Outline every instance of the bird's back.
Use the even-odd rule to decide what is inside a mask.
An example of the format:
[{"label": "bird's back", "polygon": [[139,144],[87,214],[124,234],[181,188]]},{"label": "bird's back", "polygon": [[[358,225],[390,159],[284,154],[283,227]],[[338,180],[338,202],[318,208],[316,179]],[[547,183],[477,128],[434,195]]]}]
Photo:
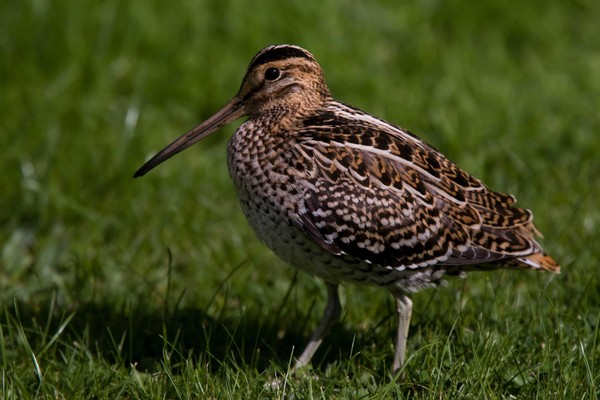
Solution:
[{"label": "bird's back", "polygon": [[[236,132],[229,145],[230,169],[245,213],[259,237],[281,257],[293,265],[331,281],[338,274],[339,280],[372,281],[366,275],[371,274],[376,284],[415,275],[434,280],[445,272],[487,268],[508,267],[543,269],[558,272],[558,264],[545,254],[535,239],[536,232],[530,211],[516,206],[514,197],[489,190],[481,181],[466,173],[436,150],[409,132],[353,108],[331,100],[322,107],[300,118],[273,123],[277,119],[250,119]],[[306,259],[315,264],[315,253],[322,258],[320,267],[304,266]]]}]

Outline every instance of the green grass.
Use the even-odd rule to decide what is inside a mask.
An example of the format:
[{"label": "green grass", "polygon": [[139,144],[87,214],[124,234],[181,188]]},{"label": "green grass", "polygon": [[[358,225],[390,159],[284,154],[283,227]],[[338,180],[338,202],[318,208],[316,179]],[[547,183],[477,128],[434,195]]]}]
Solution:
[{"label": "green grass", "polygon": [[[450,399],[515,398],[597,399],[600,395],[600,63],[600,3],[592,0],[503,2],[448,1],[300,2],[221,0],[169,2],[10,0],[0,3],[0,205],[0,399],[45,398],[151,399],[158,398],[370,398]],[[314,52],[336,97],[414,131],[495,189],[516,194],[521,205],[534,210],[545,247],[564,267],[561,275],[503,271],[450,281],[447,287],[415,294],[404,381],[390,378],[395,322],[392,299],[383,289],[349,286],[343,289],[344,316],[316,355],[312,369],[275,392],[264,387],[273,377],[284,377],[293,356],[305,344],[326,302],[323,284],[285,266],[255,239],[240,211],[225,167],[225,145],[234,125],[166,163],[141,180],[131,176],[147,157],[218,109],[236,92],[250,58],[264,45],[285,42],[299,44]]]}]

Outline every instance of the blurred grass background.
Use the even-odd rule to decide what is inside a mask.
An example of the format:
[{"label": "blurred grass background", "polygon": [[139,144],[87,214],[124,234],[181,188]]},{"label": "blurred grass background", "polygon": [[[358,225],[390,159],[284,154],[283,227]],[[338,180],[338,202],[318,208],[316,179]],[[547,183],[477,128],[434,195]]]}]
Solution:
[{"label": "blurred grass background", "polygon": [[[167,2],[8,0],[0,3],[0,298],[4,314],[0,318],[1,398],[265,398],[290,396],[296,398],[598,398],[600,394],[599,176],[600,172],[600,3],[591,0],[502,2],[438,1],[320,2],[219,0]],[[289,42],[310,49],[320,62],[335,97],[413,131],[496,190],[516,194],[519,204],[534,210],[545,248],[563,265],[561,276],[504,271],[450,281],[448,287],[415,294],[405,380],[394,382],[389,378],[395,322],[391,297],[383,290],[351,286],[345,287],[343,319],[315,357],[313,378],[293,380],[276,392],[263,387],[269,379],[285,373],[293,352],[305,344],[325,305],[324,285],[283,265],[255,239],[239,209],[226,169],[225,144],[236,126],[230,126],[137,181],[131,176],[146,158],[214,112],[236,93],[250,58],[265,45]]]}]

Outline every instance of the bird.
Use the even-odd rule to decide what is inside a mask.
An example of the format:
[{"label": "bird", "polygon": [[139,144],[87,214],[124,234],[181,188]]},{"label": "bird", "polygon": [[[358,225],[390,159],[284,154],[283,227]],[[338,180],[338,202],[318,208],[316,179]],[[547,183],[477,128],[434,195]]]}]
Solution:
[{"label": "bird", "polygon": [[413,304],[410,295],[423,289],[440,285],[446,276],[462,276],[471,271],[487,271],[502,268],[560,272],[559,263],[545,252],[536,239],[541,234],[534,225],[532,211],[515,206],[515,196],[494,191],[451,161],[438,150],[407,130],[334,99],[325,81],[323,69],[310,52],[297,45],[270,45],[258,52],[250,62],[237,94],[215,114],[171,143],[144,164],[133,176],[140,177],[168,159],[238,118],[247,118],[227,142],[227,164],[243,213],[259,239],[287,264],[324,281],[327,289],[327,303],[318,326],[292,368],[294,372],[308,365],[324,338],[340,317],[339,285],[353,283],[383,287],[393,295],[398,320],[392,368],[394,375],[403,369]]}]

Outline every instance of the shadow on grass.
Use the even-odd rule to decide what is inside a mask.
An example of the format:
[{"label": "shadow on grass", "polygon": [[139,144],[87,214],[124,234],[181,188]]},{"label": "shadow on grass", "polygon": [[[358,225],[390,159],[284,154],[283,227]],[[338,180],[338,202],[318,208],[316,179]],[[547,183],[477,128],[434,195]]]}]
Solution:
[{"label": "shadow on grass", "polygon": [[[112,368],[129,368],[133,365],[137,371],[153,374],[167,370],[175,374],[184,374],[190,363],[212,374],[218,374],[222,370],[253,370],[259,374],[273,368],[285,372],[292,361],[292,350],[297,356],[308,340],[312,329],[318,321],[305,317],[307,327],[296,318],[280,317],[251,311],[232,317],[224,313],[222,317],[211,316],[205,310],[196,308],[181,308],[167,315],[159,310],[151,312],[142,304],[136,308],[128,306],[116,307],[110,304],[87,303],[69,310],[60,309],[54,301],[48,301],[43,307],[24,302],[4,307],[4,315],[0,322],[3,355],[8,359],[25,361],[35,357],[44,364],[91,358]],[[363,376],[369,376],[367,382],[376,386],[388,382],[392,354],[390,350],[395,328],[395,316],[391,311],[370,329],[357,333],[349,326],[337,324],[314,357],[313,366],[324,378],[326,366],[349,360],[353,365],[347,372],[337,368],[342,383],[350,377],[366,384]],[[394,383],[402,393],[416,395],[430,393],[432,382],[453,392],[460,391],[465,376],[438,380],[439,371],[429,370],[412,362],[406,370],[406,381],[399,380]],[[432,327],[430,319],[416,318],[411,328],[415,346],[429,336],[421,337],[421,333],[434,330],[453,331],[453,318],[439,318]],[[499,376],[492,379],[492,383],[500,392],[515,395],[527,388],[510,378]],[[470,358],[469,354],[462,354],[454,349],[457,362]],[[352,359],[357,352],[363,352],[366,358]],[[461,341],[454,331],[452,340]],[[415,353],[426,350],[413,349]]]},{"label": "shadow on grass", "polygon": [[[241,316],[217,318],[198,308],[182,308],[171,314],[167,315],[159,311],[153,312],[141,308],[119,307],[109,304],[88,303],[68,310],[62,310],[49,300],[47,305],[32,305],[21,302],[4,307],[4,316],[0,320],[0,326],[4,331],[4,345],[14,351],[24,351],[21,357],[41,353],[45,355],[65,353],[74,348],[81,349],[111,365],[135,366],[137,370],[152,373],[169,366],[174,373],[188,361],[202,365],[210,372],[216,372],[225,365],[243,368],[253,368],[261,372],[274,365],[285,372],[292,361],[292,350],[297,356],[309,340],[311,328],[319,322],[308,317],[308,328],[300,327],[296,318],[282,318],[276,321],[262,314],[247,312]],[[329,363],[352,357],[352,350],[361,346],[350,331],[337,324],[312,360],[316,369],[324,369]]]}]

